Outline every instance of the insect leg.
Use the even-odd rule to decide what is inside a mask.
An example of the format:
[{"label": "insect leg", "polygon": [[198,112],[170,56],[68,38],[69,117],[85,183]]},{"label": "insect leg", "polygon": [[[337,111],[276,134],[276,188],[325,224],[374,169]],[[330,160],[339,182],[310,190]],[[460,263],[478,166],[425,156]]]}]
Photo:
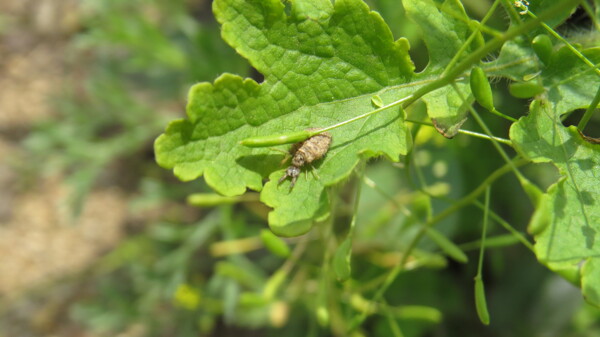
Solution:
[{"label": "insect leg", "polygon": [[269,147],[270,150],[273,150],[284,154],[284,159],[280,162],[280,166],[283,165],[284,165],[284,163],[288,161],[291,156],[291,154],[287,151],[285,151],[281,149],[273,147]]},{"label": "insect leg", "polygon": [[288,176],[287,171],[278,181],[278,185],[282,183]]},{"label": "insect leg", "polygon": [[311,164],[310,166],[311,168],[311,172],[316,179],[319,180],[320,180],[320,176],[319,176],[315,167]]},{"label": "insect leg", "polygon": [[291,182],[290,185],[290,191],[293,188],[297,180],[297,176],[292,176]]}]

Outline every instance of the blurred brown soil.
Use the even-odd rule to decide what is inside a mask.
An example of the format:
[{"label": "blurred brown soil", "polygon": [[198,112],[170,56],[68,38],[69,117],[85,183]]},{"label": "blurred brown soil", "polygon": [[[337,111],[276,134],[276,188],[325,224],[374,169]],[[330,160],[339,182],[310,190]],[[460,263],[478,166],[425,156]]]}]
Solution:
[{"label": "blurred brown soil", "polygon": [[[81,215],[75,218],[69,206],[70,188],[60,173],[32,177],[27,175],[26,165],[43,167],[44,163],[35,163],[36,158],[30,158],[20,144],[34,124],[52,116],[55,111],[51,100],[66,83],[65,79],[71,76],[66,71],[67,46],[71,37],[79,28],[78,0],[1,0],[0,5],[0,302],[2,308],[0,325],[6,325],[7,330],[0,329],[0,336],[31,335],[13,327],[7,313],[15,303],[31,289],[55,284],[85,270],[121,239],[127,218],[127,198],[119,189],[109,188],[92,191],[87,197]],[[43,305],[23,314],[34,321],[37,313],[45,309]],[[55,312],[50,317],[58,318]]]},{"label": "blurred brown soil", "polygon": [[26,128],[40,119],[50,115],[52,110],[47,100],[55,90],[60,87],[64,71],[64,50],[69,37],[78,29],[77,2],[72,0],[41,0],[37,1],[27,0],[2,0],[0,6],[0,130],[4,131],[16,128]]}]

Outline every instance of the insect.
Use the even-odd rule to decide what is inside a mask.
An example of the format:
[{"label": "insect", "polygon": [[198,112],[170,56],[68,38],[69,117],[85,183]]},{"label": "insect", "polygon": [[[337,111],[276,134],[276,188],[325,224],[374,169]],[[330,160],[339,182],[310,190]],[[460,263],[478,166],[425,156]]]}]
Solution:
[{"label": "insect", "polygon": [[[301,142],[295,143],[290,150],[292,157],[291,165],[286,170],[284,175],[280,178],[278,183],[281,184],[287,177],[291,177],[290,190],[294,186],[301,171],[301,169],[305,164],[309,164],[325,156],[330,146],[332,138],[331,133],[325,132],[313,136]],[[317,129],[308,129],[309,132]]]}]

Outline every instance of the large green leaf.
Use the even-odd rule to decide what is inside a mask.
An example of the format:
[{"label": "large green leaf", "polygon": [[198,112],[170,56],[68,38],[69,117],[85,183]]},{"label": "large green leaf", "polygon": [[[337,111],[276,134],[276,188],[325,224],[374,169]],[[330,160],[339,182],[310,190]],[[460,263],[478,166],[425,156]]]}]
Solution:
[{"label": "large green leaf", "polygon": [[494,60],[485,64],[485,69],[488,76],[501,76],[516,81],[522,81],[524,75],[529,75],[534,74],[540,71],[542,65],[537,58],[532,48],[530,43],[520,36],[514,40],[506,43],[502,47],[499,56]]},{"label": "large green leaf", "polygon": [[[585,64],[581,59],[565,46],[555,48],[548,65],[544,66],[537,58],[529,42],[526,42],[519,38],[504,45],[498,58],[492,62],[487,63],[485,67],[488,75],[505,77],[517,81],[522,81],[527,76],[532,76],[531,82],[541,85],[545,90],[543,97],[554,106],[553,110],[555,114],[561,115],[574,110],[584,108],[591,102],[595,94],[600,78],[589,65]],[[594,64],[600,63],[600,48],[589,48],[581,53]]]},{"label": "large green leaf", "polygon": [[520,119],[510,130],[510,135],[519,153],[535,162],[552,162],[559,170],[562,178],[549,188],[532,219],[530,229],[534,232],[536,241],[535,252],[539,260],[575,283],[582,283],[583,293],[587,300],[596,305],[600,305],[600,279],[597,275],[600,261],[600,145],[590,143],[583,139],[574,127],[564,127],[555,108],[548,101],[533,101],[529,115]]},{"label": "large green leaf", "polygon": [[[325,158],[314,164],[315,174],[303,174],[294,188],[289,190],[289,181],[277,184],[285,168],[280,163],[284,155],[267,148],[247,148],[238,144],[243,139],[331,125],[372,110],[372,97],[377,94],[386,104],[404,97],[436,78],[467,37],[466,15],[459,1],[449,0],[438,6],[432,0],[407,0],[403,2],[406,9],[427,34],[423,34],[432,59],[426,70],[416,75],[408,53],[408,42],[404,39],[394,40],[389,29],[378,14],[373,12],[360,0],[337,0],[334,5],[328,0],[294,0],[288,9],[278,0],[218,0],[213,3],[214,14],[221,24],[223,38],[264,75],[264,82],[260,83],[225,73],[213,83],[199,83],[190,90],[186,119],[173,121],[155,143],[157,161],[162,167],[171,168],[181,180],[191,180],[203,175],[210,186],[224,195],[240,195],[248,188],[262,192],[261,200],[274,209],[269,218],[270,227],[280,235],[298,235],[310,229],[313,220],[327,215],[328,198],[325,187],[347,179],[360,159],[382,155],[394,161],[407,152],[410,142],[400,109],[390,109],[331,131],[333,139],[331,147]],[[432,117],[452,121],[458,119],[460,101],[455,95],[439,92],[424,97]],[[264,178],[270,179],[263,188]]]},{"label": "large green leaf", "polygon": [[[585,108],[589,105],[600,86],[600,76],[595,72],[593,68],[586,64],[570,50],[566,47],[561,47],[552,56],[549,64],[540,75],[547,92],[548,101],[554,105],[554,113],[560,115],[572,111],[572,110]],[[585,57],[593,63],[597,65],[600,60],[600,48],[596,47],[585,50],[582,52]]]}]

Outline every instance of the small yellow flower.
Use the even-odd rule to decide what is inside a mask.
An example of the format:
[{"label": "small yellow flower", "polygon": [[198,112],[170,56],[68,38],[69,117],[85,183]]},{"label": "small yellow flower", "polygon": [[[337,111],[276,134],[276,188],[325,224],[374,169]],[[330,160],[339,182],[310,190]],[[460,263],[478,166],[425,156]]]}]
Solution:
[{"label": "small yellow flower", "polygon": [[174,296],[174,300],[177,305],[184,308],[188,310],[194,310],[198,308],[200,301],[200,294],[198,290],[187,284],[180,284],[175,292]]}]

